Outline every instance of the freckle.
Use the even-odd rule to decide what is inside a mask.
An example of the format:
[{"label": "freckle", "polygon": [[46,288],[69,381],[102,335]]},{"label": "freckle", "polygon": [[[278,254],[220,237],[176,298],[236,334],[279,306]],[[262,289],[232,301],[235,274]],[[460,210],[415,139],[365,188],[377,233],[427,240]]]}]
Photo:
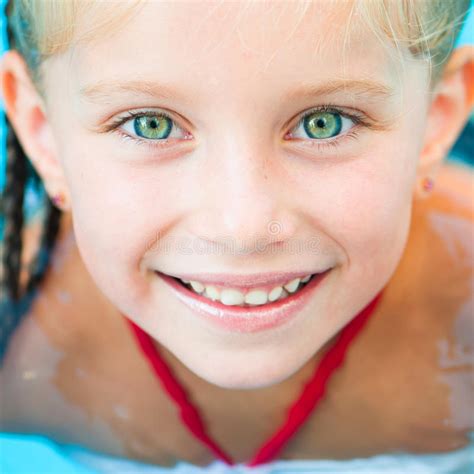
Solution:
[{"label": "freckle", "polygon": [[125,406],[119,405],[114,405],[113,409],[115,413],[117,416],[118,417],[122,419],[129,419],[129,415],[128,411]]},{"label": "freckle", "polygon": [[22,378],[25,380],[33,380],[37,378],[37,373],[34,371],[30,370],[28,371],[24,371],[22,375]]}]

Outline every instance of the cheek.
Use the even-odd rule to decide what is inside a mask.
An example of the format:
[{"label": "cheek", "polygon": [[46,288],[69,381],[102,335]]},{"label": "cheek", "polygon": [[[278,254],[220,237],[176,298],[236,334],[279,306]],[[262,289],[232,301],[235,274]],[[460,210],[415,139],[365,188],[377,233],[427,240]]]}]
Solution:
[{"label": "cheek", "polygon": [[309,210],[316,228],[331,238],[334,244],[341,249],[344,257],[346,268],[355,278],[372,276],[376,279],[393,272],[404,248],[409,228],[411,212],[413,179],[416,167],[417,146],[398,147],[399,133],[391,137],[372,142],[371,150],[353,160],[343,161],[323,169],[318,168],[307,174],[305,189],[309,190]]},{"label": "cheek", "polygon": [[[140,271],[140,262],[147,250],[153,243],[159,234],[169,227],[172,219],[176,218],[177,208],[165,205],[172,201],[177,188],[168,183],[176,183],[175,178],[164,170],[138,168],[110,159],[112,150],[105,150],[77,144],[68,147],[69,154],[65,160],[65,172],[71,194],[73,221],[77,244],[85,264],[99,288],[123,309],[133,301],[145,301],[150,288]],[[90,153],[91,148],[95,150],[94,154]]]}]

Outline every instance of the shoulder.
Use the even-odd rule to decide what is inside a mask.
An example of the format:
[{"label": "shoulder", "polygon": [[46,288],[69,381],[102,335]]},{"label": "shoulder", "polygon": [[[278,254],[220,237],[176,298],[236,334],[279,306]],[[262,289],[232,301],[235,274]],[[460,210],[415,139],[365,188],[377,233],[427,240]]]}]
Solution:
[{"label": "shoulder", "polygon": [[[472,408],[472,378],[474,371],[474,268],[474,169],[454,162],[446,162],[439,171],[432,191],[425,199],[414,199],[412,217],[406,248],[390,286],[390,297],[387,301],[387,315],[381,322],[380,340],[387,334],[396,335],[397,356],[393,360],[392,372],[398,376],[401,384],[410,376],[410,386],[398,403],[403,409],[402,413],[397,412],[404,438],[418,446],[420,441],[431,450],[447,451],[464,446],[469,442],[465,436],[466,430],[474,430],[474,412]],[[419,396],[423,393],[430,393],[430,398]]]},{"label": "shoulder", "polygon": [[[8,293],[6,288],[2,287],[0,302],[1,317],[0,322],[0,386],[3,388],[0,391],[0,401],[3,408],[0,412],[0,428],[3,428],[9,417],[11,405],[11,401],[9,396],[9,392],[15,380],[15,376],[12,377],[12,364],[10,364],[7,354],[11,349],[12,341],[17,337],[19,328],[25,320],[27,315],[16,309],[9,298]],[[22,243],[20,277],[20,287],[24,287],[27,281],[28,275],[28,265],[32,258],[34,258],[35,244],[38,240],[41,229],[41,221],[37,213],[31,219],[26,222],[22,230]],[[5,270],[4,263],[4,255],[7,250],[3,238],[0,242],[0,255],[2,259],[2,263],[0,268],[1,280],[5,281],[4,274]]]},{"label": "shoulder", "polygon": [[41,208],[35,211],[24,223],[21,233],[20,266],[18,280],[19,278],[19,291],[22,296],[19,302],[14,302],[10,297],[5,276],[6,271],[4,254],[13,250],[7,247],[4,240],[0,241],[0,254],[2,258],[0,269],[2,284],[0,299],[0,312],[2,316],[0,319],[0,371],[3,369],[4,361],[11,345],[11,341],[31,312],[31,308],[38,298],[38,295],[42,296],[43,290],[25,295],[25,290],[30,277],[32,265],[37,258],[41,243],[42,235],[44,231],[44,210]]},{"label": "shoulder", "polygon": [[[57,362],[57,354],[54,343],[45,327],[45,319],[56,317],[56,323],[60,320],[59,315],[64,316],[68,308],[61,308],[61,301],[56,297],[58,284],[51,284],[52,275],[56,276],[56,281],[64,280],[66,275],[48,271],[38,291],[23,298],[21,305],[23,309],[2,313],[0,320],[0,347],[1,351],[0,366],[0,403],[2,407],[0,411],[0,431],[16,426],[17,420],[24,420],[28,424],[28,418],[41,417],[41,410],[37,410],[48,400],[39,401],[34,395],[35,391],[46,393],[49,377]],[[44,214],[38,211],[25,224],[22,230],[22,243],[20,285],[23,289],[29,278],[29,265],[35,258],[39,248],[44,225]],[[67,327],[57,325],[56,330],[67,334]],[[5,298],[6,306],[12,307],[11,303]],[[51,257],[53,261],[57,251],[55,246],[54,253]]]},{"label": "shoulder", "polygon": [[472,400],[472,376],[474,372],[474,185],[474,168],[460,163],[450,162],[444,164],[437,177],[433,194],[427,203],[426,217],[427,239],[427,253],[432,259],[428,266],[427,281],[437,281],[439,285],[428,287],[427,296],[436,303],[437,311],[430,312],[437,317],[430,319],[431,324],[442,326],[443,332],[437,335],[438,362],[440,378],[452,391],[450,424],[459,430],[474,429],[474,415],[467,400]]}]

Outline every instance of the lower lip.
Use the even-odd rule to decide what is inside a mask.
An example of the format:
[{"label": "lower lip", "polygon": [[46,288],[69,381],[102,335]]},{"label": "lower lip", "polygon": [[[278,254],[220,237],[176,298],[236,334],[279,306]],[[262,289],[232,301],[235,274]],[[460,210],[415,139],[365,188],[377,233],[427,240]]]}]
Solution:
[{"label": "lower lip", "polygon": [[301,290],[282,300],[260,306],[248,307],[227,306],[217,301],[212,301],[189,290],[183,286],[173,278],[160,272],[155,273],[166,282],[179,300],[197,315],[218,328],[233,332],[252,333],[274,328],[290,322],[306,306],[316,290],[329,272],[330,269],[323,273],[316,275]]}]

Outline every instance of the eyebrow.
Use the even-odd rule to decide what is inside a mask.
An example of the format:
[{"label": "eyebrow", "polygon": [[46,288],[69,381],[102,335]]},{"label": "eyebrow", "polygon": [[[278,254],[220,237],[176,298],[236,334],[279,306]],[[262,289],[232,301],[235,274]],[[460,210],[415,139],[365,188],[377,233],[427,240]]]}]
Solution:
[{"label": "eyebrow", "polygon": [[[186,103],[190,101],[186,96],[181,94],[174,88],[166,84],[161,84],[154,81],[133,80],[123,82],[119,81],[100,81],[94,84],[82,87],[79,92],[82,97],[88,101],[96,103],[108,103],[113,96],[128,93],[147,95],[151,97],[169,99],[179,99]],[[334,80],[329,83],[319,84],[307,84],[302,86],[295,90],[288,93],[283,97],[287,100],[295,100],[299,98],[306,98],[329,95],[344,92],[349,92],[360,96],[361,95],[369,99],[387,99],[394,95],[394,90],[388,86],[384,84],[367,80]]]},{"label": "eyebrow", "polygon": [[318,84],[312,84],[304,85],[286,95],[286,99],[293,100],[303,96],[303,98],[330,95],[343,92],[347,92],[358,95],[364,96],[368,98],[379,99],[387,99],[393,96],[395,93],[394,89],[384,84],[367,80],[344,80],[343,79],[331,81],[330,83]]},{"label": "eyebrow", "polygon": [[153,97],[170,99],[171,98],[181,98],[180,94],[170,86],[163,84],[159,84],[154,81],[130,80],[125,82],[119,81],[100,81],[94,84],[82,87],[79,92],[82,97],[91,102],[103,103],[107,103],[112,96],[126,93],[143,94],[148,95]]}]

